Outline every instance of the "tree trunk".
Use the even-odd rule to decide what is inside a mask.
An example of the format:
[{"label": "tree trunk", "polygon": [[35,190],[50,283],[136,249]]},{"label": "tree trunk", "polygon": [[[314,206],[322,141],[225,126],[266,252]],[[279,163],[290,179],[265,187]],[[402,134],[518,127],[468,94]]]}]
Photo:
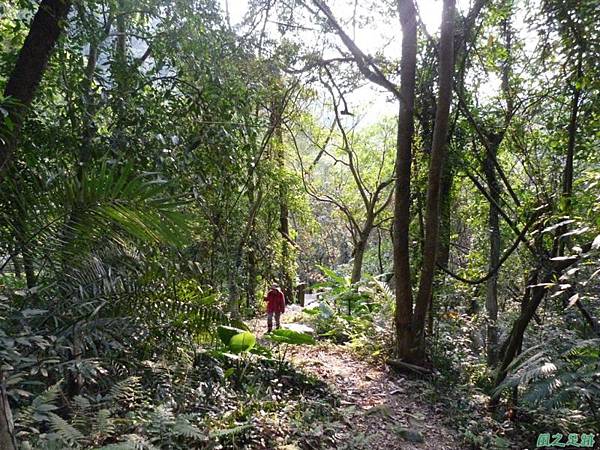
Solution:
[{"label": "tree trunk", "polygon": [[351,282],[352,284],[356,283],[360,281],[362,276],[362,266],[364,257],[365,249],[366,251],[367,242],[362,239],[355,245],[354,252],[353,267],[351,277]]},{"label": "tree trunk", "polygon": [[287,197],[284,192],[280,198],[280,231],[282,235],[281,243],[282,247],[282,258],[280,270],[283,284],[282,289],[287,303],[292,303],[294,298],[293,285],[292,277],[290,271],[291,263],[290,259],[291,257],[290,245],[288,241],[289,237],[289,223]]},{"label": "tree trunk", "polygon": [[378,265],[379,271],[379,275],[383,274],[385,270],[383,265],[382,238],[381,230],[379,227],[377,230],[378,239],[377,244]]},{"label": "tree trunk", "polygon": [[18,254],[15,254],[12,260],[14,270],[14,274],[16,279],[21,279],[23,271],[22,267],[21,260]]},{"label": "tree trunk", "polygon": [[5,450],[17,450],[17,446],[11,409],[10,407],[6,390],[6,381],[4,373],[0,371],[0,449]]},{"label": "tree trunk", "polygon": [[441,187],[440,214],[440,236],[438,244],[437,259],[437,265],[448,269],[450,250],[451,218],[452,190],[454,174],[454,171],[450,164],[445,164],[443,171]]},{"label": "tree trunk", "polygon": [[375,219],[374,211],[375,205],[372,203],[367,212],[367,218],[358,237],[358,241],[354,248],[354,257],[353,268],[351,278],[351,283],[356,283],[360,281],[362,276],[362,269],[364,257],[372,230]]},{"label": "tree trunk", "polygon": [[596,336],[600,338],[600,325],[598,322],[586,307],[582,304],[581,300],[577,300],[575,304],[578,309],[583,317],[590,327]]},{"label": "tree trunk", "polygon": [[[580,260],[581,256],[591,249],[592,244],[590,243],[581,246],[583,250],[580,255],[559,261],[552,261],[546,260],[543,266],[549,266],[550,268],[546,270],[542,279],[530,288],[530,292],[526,292],[520,315],[513,324],[510,335],[502,347],[501,358],[494,384],[497,388],[507,376],[508,368],[515,357],[522,343],[524,334],[539,305],[547,292],[547,285],[554,282],[560,277],[565,270]],[[500,392],[497,392],[492,398],[492,403],[495,404],[499,400]],[[530,282],[535,278],[530,278],[527,285],[531,285]]]},{"label": "tree trunk", "polygon": [[412,360],[413,344],[413,336],[412,323],[413,307],[409,252],[410,198],[410,187],[412,152],[412,145],[414,130],[415,79],[417,46],[417,32],[416,11],[412,0],[398,0],[397,4],[402,30],[402,52],[400,66],[400,89],[401,99],[399,107],[395,173],[395,185],[393,237],[394,278],[396,302],[395,315],[396,337],[396,354],[398,358],[408,361]]},{"label": "tree trunk", "polygon": [[32,289],[37,284],[34,266],[34,258],[31,249],[34,245],[34,241],[28,241],[26,229],[26,214],[22,202],[17,198],[15,198],[14,205],[15,222],[14,222],[16,241],[21,250],[26,281],[27,288]]},{"label": "tree trunk", "polygon": [[425,356],[425,319],[427,310],[431,300],[436,263],[440,214],[440,188],[442,172],[447,153],[447,138],[450,106],[452,97],[452,84],[454,68],[454,24],[455,0],[444,0],[440,41],[439,90],[429,172],[426,212],[425,235],[425,244],[418,293],[415,305],[414,321],[416,350],[415,358],[421,363]]},{"label": "tree trunk", "polygon": [[[526,304],[522,305],[522,310],[519,316],[514,323],[510,334],[506,342],[503,347],[502,357],[495,380],[495,386],[498,387],[506,377],[508,367],[516,355],[522,343],[523,337],[529,323],[533,317],[537,308],[541,302],[546,292],[545,286],[537,286],[531,288],[530,297]],[[555,275],[555,271],[549,271],[543,278],[539,284],[543,284],[552,282]],[[496,394],[492,400],[496,402],[500,394]]]},{"label": "tree trunk", "polygon": [[351,283],[356,283],[360,281],[362,276],[362,268],[364,256],[366,250],[370,232],[370,229],[368,232],[362,233],[354,249],[354,256],[352,273],[351,278]]},{"label": "tree trunk", "polygon": [[[291,273],[291,264],[290,260],[292,253],[290,246],[289,208],[288,203],[287,187],[284,180],[279,185],[279,202],[280,220],[279,231],[281,235],[282,257],[279,273],[280,272],[282,287],[286,303],[292,303],[294,299],[293,281]],[[285,148],[283,142],[283,138],[281,124],[283,109],[280,99],[273,102],[273,109],[271,117],[271,125],[274,129],[273,138],[273,144],[276,150],[277,160],[278,165],[281,172],[285,171]]]},{"label": "tree trunk", "polygon": [[98,44],[95,42],[90,42],[88,59],[85,72],[85,76],[81,83],[81,88],[83,100],[83,105],[82,132],[78,160],[77,176],[80,183],[83,183],[83,179],[86,167],[92,158],[92,141],[96,131],[93,120],[96,111],[96,107],[93,100],[91,93],[94,75],[96,69],[98,56]]},{"label": "tree trunk", "polygon": [[[246,304],[248,308],[256,305],[256,290],[257,268],[256,247],[254,242],[250,242],[248,246],[247,254],[246,258],[247,266],[246,295]],[[253,205],[256,201],[256,188],[254,179],[250,176],[247,189],[248,204]],[[248,173],[252,173],[253,168],[250,161],[247,167]]]},{"label": "tree trunk", "polygon": [[[497,323],[498,313],[497,280],[498,276],[497,271],[486,281],[486,295],[487,329],[486,350],[487,348],[487,362],[490,367],[496,366],[498,359],[498,336]],[[494,203],[490,202],[488,219],[489,237],[489,255],[488,262],[489,272],[498,266],[500,258],[500,251],[501,241],[498,210],[494,205]],[[485,173],[490,195],[497,205],[500,201],[500,188],[497,180],[495,168],[492,158],[496,158],[498,145],[491,143],[487,157],[485,161]]]},{"label": "tree trunk", "polygon": [[36,285],[36,277],[34,268],[33,263],[33,258],[28,250],[24,250],[23,257],[23,263],[25,271],[26,280],[26,284],[28,289],[33,289]]},{"label": "tree trunk", "polygon": [[[499,212],[497,206],[501,203],[500,193],[501,187],[497,176],[495,162],[497,161],[498,151],[508,127],[514,106],[511,94],[510,83],[512,43],[512,34],[510,17],[502,21],[502,34],[504,38],[507,55],[502,65],[502,81],[501,88],[506,101],[506,111],[504,123],[504,130],[499,134],[487,133],[486,138],[488,143],[486,147],[487,151],[484,166],[484,171],[489,191],[490,201],[488,217],[489,239],[489,251],[488,264],[490,272],[497,267],[500,261],[501,243],[501,237],[499,219]],[[498,363],[498,330],[497,326],[498,312],[498,290],[497,286],[498,276],[498,270],[488,279],[486,285],[487,339],[486,337],[487,360],[488,366],[493,367]]]},{"label": "tree trunk", "polygon": [[[564,203],[565,213],[570,214],[572,191],[574,168],[574,155],[576,144],[579,106],[581,93],[581,89],[577,83],[582,78],[582,54],[580,53],[578,57],[577,73],[575,82],[572,88],[573,92],[571,104],[571,110],[568,128],[568,140],[565,165],[562,178],[562,196]],[[567,226],[557,228],[557,244],[556,254],[559,256],[563,254],[568,241],[559,237],[567,231]]]},{"label": "tree trunk", "polygon": [[257,275],[255,249],[249,249],[247,256],[247,262],[248,266],[247,275],[248,276],[247,283],[246,291],[247,297],[247,307],[250,308],[257,304],[256,299],[256,279]]},{"label": "tree trunk", "polygon": [[8,79],[4,92],[4,97],[11,97],[15,102],[4,106],[13,125],[13,129],[5,141],[0,140],[0,181],[3,176],[16,147],[22,125],[24,121],[26,111],[31,103],[39,85],[53,49],[61,34],[63,25],[67,17],[71,2],[66,0],[43,0],[40,4],[31,24],[29,32],[20,51],[14,68]]},{"label": "tree trunk", "polygon": [[[453,168],[448,164],[444,165],[441,184],[440,215],[440,237],[438,241],[438,248],[436,258],[436,266],[448,269],[450,252],[451,216],[451,211],[453,175]],[[431,296],[428,308],[428,334],[433,335],[435,308],[433,300],[433,296]]]},{"label": "tree trunk", "polygon": [[233,261],[228,264],[227,278],[228,290],[228,303],[230,315],[234,318],[240,318],[239,291],[239,272],[241,264],[241,255],[237,251],[238,255],[234,256]]},{"label": "tree trunk", "polygon": [[568,202],[572,193],[573,177],[573,171],[574,153],[576,142],[577,124],[578,118],[579,102],[581,94],[581,89],[577,83],[579,82],[582,75],[582,56],[580,53],[579,57],[577,71],[577,77],[574,83],[570,118],[568,128],[568,142],[565,167],[564,170],[562,184],[562,194]]},{"label": "tree trunk", "polygon": [[113,154],[118,157],[124,151],[127,144],[126,134],[127,122],[127,104],[129,93],[129,77],[131,76],[128,70],[127,38],[126,7],[124,0],[117,0],[117,10],[116,27],[117,35],[114,58],[111,64],[111,73],[115,87],[113,94],[112,105],[115,117],[115,124],[112,136]]}]

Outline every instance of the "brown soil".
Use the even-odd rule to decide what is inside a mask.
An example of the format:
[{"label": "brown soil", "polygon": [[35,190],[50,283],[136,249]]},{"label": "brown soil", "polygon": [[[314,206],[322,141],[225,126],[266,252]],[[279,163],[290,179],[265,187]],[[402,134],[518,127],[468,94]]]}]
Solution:
[{"label": "brown soil", "polygon": [[427,403],[423,398],[425,387],[424,383],[406,379],[392,372],[385,366],[369,363],[356,357],[349,349],[336,345],[327,345],[296,347],[291,356],[296,365],[312,373],[327,382],[341,398],[340,411],[343,415],[346,428],[337,439],[339,444],[334,448],[391,450],[398,449],[424,449],[439,450],[464,448],[457,441],[455,433],[443,425],[443,409]]},{"label": "brown soil", "polygon": [[[340,398],[340,422],[331,426],[332,432],[326,442],[309,446],[316,449],[365,450],[427,449],[436,450],[463,449],[454,432],[443,423],[444,413],[442,406],[430,404],[424,397],[428,389],[427,382],[408,379],[390,370],[388,366],[361,359],[347,347],[328,343],[320,343],[314,346],[297,346],[289,349],[288,356],[295,365],[325,381]],[[265,332],[266,319],[252,321],[251,327],[259,336]],[[291,322],[302,317],[295,311],[290,311],[284,318],[284,322]],[[315,428],[326,429],[328,424],[316,424]]]}]

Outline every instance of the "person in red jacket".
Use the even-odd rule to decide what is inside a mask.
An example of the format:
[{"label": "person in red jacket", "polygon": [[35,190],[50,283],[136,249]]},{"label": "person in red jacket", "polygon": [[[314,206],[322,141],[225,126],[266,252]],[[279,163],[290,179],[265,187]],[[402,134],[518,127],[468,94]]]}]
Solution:
[{"label": "person in red jacket", "polygon": [[273,316],[275,319],[276,329],[280,328],[280,319],[281,315],[285,310],[285,298],[283,293],[277,284],[273,284],[265,297],[265,301],[267,302],[267,318],[268,332],[272,332],[273,320]]}]

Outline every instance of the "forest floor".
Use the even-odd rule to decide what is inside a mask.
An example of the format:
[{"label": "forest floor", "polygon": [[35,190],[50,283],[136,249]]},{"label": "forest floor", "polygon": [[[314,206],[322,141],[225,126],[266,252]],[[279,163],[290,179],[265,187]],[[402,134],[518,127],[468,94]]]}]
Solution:
[{"label": "forest floor", "polygon": [[[314,423],[314,427],[330,437],[328,445],[325,440],[316,448],[355,449],[408,449],[462,449],[456,433],[445,424],[445,410],[442,405],[433,404],[425,398],[432,392],[427,381],[407,378],[391,370],[388,366],[361,358],[347,346],[319,341],[315,346],[294,346],[289,349],[287,356],[294,366],[318,378],[326,383],[339,400],[335,423]],[[283,327],[290,323],[298,323],[302,320],[301,307],[292,304],[284,316]],[[260,337],[265,332],[266,318],[252,320],[251,326]],[[298,447],[287,445],[280,449],[291,450]]]}]

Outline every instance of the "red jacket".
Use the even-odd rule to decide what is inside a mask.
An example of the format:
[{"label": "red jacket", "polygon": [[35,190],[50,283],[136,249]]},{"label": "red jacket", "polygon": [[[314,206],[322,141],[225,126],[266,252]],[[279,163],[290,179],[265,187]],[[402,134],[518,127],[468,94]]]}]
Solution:
[{"label": "red jacket", "polygon": [[285,310],[285,298],[283,293],[278,289],[270,289],[265,298],[265,301],[267,301],[267,313],[277,313],[275,312],[283,313]]}]

